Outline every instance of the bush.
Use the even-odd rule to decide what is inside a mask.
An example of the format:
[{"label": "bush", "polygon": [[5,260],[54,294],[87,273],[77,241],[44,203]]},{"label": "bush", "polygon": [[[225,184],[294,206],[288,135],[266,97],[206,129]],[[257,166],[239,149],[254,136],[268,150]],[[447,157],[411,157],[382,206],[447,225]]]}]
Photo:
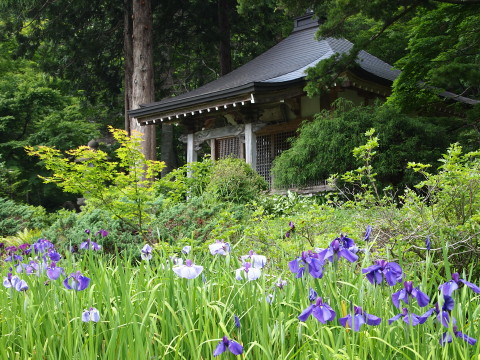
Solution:
[{"label": "bush", "polygon": [[[276,188],[292,185],[305,185],[312,181],[327,179],[330,174],[350,171],[358,167],[355,159],[351,156],[353,148],[363,143],[363,135],[369,128],[375,128],[380,139],[378,155],[373,163],[379,183],[385,185],[413,185],[421,179],[414,174],[406,171],[407,161],[415,161],[433,164],[447,149],[449,144],[456,141],[459,135],[459,120],[451,118],[415,117],[406,115],[387,105],[372,107],[356,107],[343,99],[336,102],[336,110],[332,112],[326,111],[319,113],[312,122],[304,122],[297,137],[293,142],[291,147],[274,160],[273,171]],[[462,140],[469,141],[466,133]]]},{"label": "bush", "polygon": [[251,168],[251,166],[240,159],[230,158],[226,158],[216,162],[213,168],[209,183],[206,188],[206,193],[219,201],[225,201],[237,203],[246,203],[254,199],[264,191],[268,189],[268,184],[262,177]]},{"label": "bush", "polygon": [[197,197],[203,194],[210,180],[211,173],[215,163],[207,156],[200,162],[196,162],[188,163],[181,167],[172,171],[154,183],[158,193],[165,197],[165,207],[172,203],[176,203],[187,200],[188,197]]},{"label": "bush", "polygon": [[0,197],[0,237],[12,236],[25,229],[37,229],[46,226],[47,222],[47,217],[45,209],[41,207],[36,207],[27,205],[19,204],[11,200],[8,200]]},{"label": "bush", "polygon": [[[164,241],[172,244],[176,244],[184,239],[194,240],[197,243],[202,243],[217,236],[225,235],[225,233],[234,228],[236,233],[238,223],[247,217],[248,209],[243,206],[210,201],[204,196],[190,198],[188,202],[184,202],[173,205],[169,207],[165,207],[163,212],[158,216],[156,221],[152,225],[153,229],[153,233],[160,241]],[[227,217],[225,214],[231,214]],[[218,230],[222,229],[223,233]]]},{"label": "bush", "polygon": [[55,214],[56,219],[50,227],[46,228],[42,231],[42,237],[49,239],[58,246],[68,249],[72,247],[76,248],[89,237],[84,231],[87,229],[94,233],[101,229],[107,230],[109,234],[104,238],[94,240],[103,246],[103,252],[112,253],[116,250],[121,251],[132,251],[136,254],[138,246],[143,240],[142,236],[134,233],[121,221],[117,219],[112,220],[112,216],[108,211],[99,209],[83,211],[79,213],[65,210],[61,210]]}]

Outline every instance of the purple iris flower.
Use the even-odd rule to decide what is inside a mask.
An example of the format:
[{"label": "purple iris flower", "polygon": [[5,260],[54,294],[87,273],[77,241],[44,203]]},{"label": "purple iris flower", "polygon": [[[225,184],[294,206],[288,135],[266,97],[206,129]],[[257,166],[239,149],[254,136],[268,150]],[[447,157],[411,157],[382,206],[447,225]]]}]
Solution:
[{"label": "purple iris flower", "polygon": [[242,265],[242,267],[236,270],[236,276],[235,276],[237,280],[244,280],[244,279],[249,281],[258,279],[261,275],[261,270],[258,268],[252,267],[252,263],[246,262]]},{"label": "purple iris flower", "polygon": [[332,262],[337,261],[341,257],[352,263],[356,261],[358,257],[354,252],[358,251],[358,249],[355,245],[354,241],[351,239],[342,235],[341,237],[336,239],[332,241],[329,247],[318,252],[320,260],[324,261],[325,258]]},{"label": "purple iris flower", "polygon": [[328,321],[330,321],[334,319],[336,315],[335,311],[326,303],[323,302],[321,297],[317,297],[316,301],[308,306],[298,317],[299,321],[305,322],[308,318],[312,314],[318,321],[324,324]]},{"label": "purple iris flower", "polygon": [[426,238],[425,242],[426,250],[429,251],[430,251],[431,247],[431,242],[429,234]]},{"label": "purple iris flower", "polygon": [[439,286],[439,290],[441,290],[442,291],[444,295],[449,296],[457,289],[458,289],[460,283],[462,283],[470,288],[476,293],[480,293],[480,288],[474,284],[467,281],[459,278],[459,274],[457,273],[453,273],[452,276],[452,280],[449,281]]},{"label": "purple iris flower", "polygon": [[61,255],[54,249],[49,249],[48,255],[51,261],[57,262],[61,259]]},{"label": "purple iris flower", "polygon": [[[443,304],[441,308],[438,302],[430,309],[418,318],[422,321],[419,323],[424,323],[434,312],[437,316],[437,320],[445,327],[449,328],[450,318],[450,313],[452,309],[453,311],[454,305],[454,301],[452,297],[444,295],[444,300]],[[452,317],[453,325],[457,321]]]},{"label": "purple iris flower", "polygon": [[91,248],[91,249],[95,251],[99,251],[101,249],[101,245],[93,241],[89,238],[88,237],[87,241],[81,243],[80,248],[80,249],[87,250]]},{"label": "purple iris flower", "polygon": [[95,236],[98,236],[99,235],[104,238],[105,237],[108,235],[108,231],[104,230],[105,229],[101,229],[95,233]]},{"label": "purple iris flower", "polygon": [[84,322],[88,322],[92,321],[94,322],[98,322],[100,319],[99,311],[95,308],[92,307],[88,310],[84,310],[84,311],[82,314],[82,321]]},{"label": "purple iris flower", "polygon": [[323,269],[324,261],[319,259],[319,254],[309,251],[307,252],[302,252],[302,255],[298,258],[293,260],[288,263],[290,268],[291,272],[297,274],[297,279],[303,276],[306,266],[309,272],[312,277],[317,278],[323,278]]},{"label": "purple iris flower", "polygon": [[222,240],[216,240],[216,242],[212,244],[209,245],[209,249],[212,255],[222,255],[226,256],[230,251],[230,244],[225,242]]},{"label": "purple iris flower", "polygon": [[290,220],[289,225],[290,229],[285,233],[285,237],[288,238],[292,235],[290,234],[295,231],[295,224],[291,221]]},{"label": "purple iris flower", "polygon": [[[457,331],[457,326],[453,326],[453,332],[455,336],[456,337],[461,338],[465,341],[471,345],[472,345],[476,344],[477,340],[459,331]],[[445,332],[442,337],[440,341],[441,344],[444,345],[453,341],[452,335],[447,332]]]},{"label": "purple iris flower", "polygon": [[17,247],[13,246],[9,246],[5,248],[5,252],[8,254],[12,254],[16,252],[17,251]]},{"label": "purple iris flower", "polygon": [[20,250],[21,250],[23,255],[28,255],[31,251],[31,245],[27,243],[25,243],[21,245],[17,248]]},{"label": "purple iris flower", "polygon": [[191,246],[184,246],[181,251],[183,254],[188,255],[192,248]]},{"label": "purple iris flower", "polygon": [[[40,271],[41,269],[40,264],[33,260],[32,260],[27,264],[22,264],[23,268],[25,269],[25,273],[29,275],[35,274],[38,276],[40,276]],[[21,272],[19,271],[18,271],[18,267],[16,272]],[[42,269],[43,271],[43,267],[42,265]]]},{"label": "purple iris flower", "polygon": [[203,267],[199,265],[195,265],[190,259],[186,259],[185,265],[178,265],[173,267],[172,270],[180,277],[189,279],[193,279],[200,275],[203,271]]},{"label": "purple iris flower", "polygon": [[13,254],[11,255],[7,257],[6,257],[4,261],[6,262],[17,261],[22,261],[23,259],[23,257],[21,255]]},{"label": "purple iris flower", "polygon": [[54,247],[52,243],[49,240],[45,239],[42,238],[33,244],[34,252],[37,254],[41,254]]},{"label": "purple iris flower", "polygon": [[60,267],[56,267],[56,262],[51,262],[50,266],[46,269],[47,276],[52,280],[56,280],[61,276],[59,275],[65,274],[64,269]]},{"label": "purple iris flower", "polygon": [[318,296],[317,292],[312,288],[310,288],[309,291],[309,301],[312,302],[316,300]]},{"label": "purple iris flower", "polygon": [[144,260],[150,260],[152,257],[152,252],[153,250],[151,246],[147,244],[145,244],[143,248],[141,250],[141,258]]},{"label": "purple iris flower", "polygon": [[234,315],[234,320],[235,326],[236,328],[240,328],[241,327],[240,320],[237,315]]},{"label": "purple iris flower", "polygon": [[88,229],[87,228],[84,232],[88,235],[92,232]]},{"label": "purple iris flower", "polygon": [[26,282],[18,277],[16,276],[12,276],[12,273],[8,273],[7,277],[4,277],[3,285],[7,288],[13,288],[18,291],[24,291],[28,290],[28,286]]},{"label": "purple iris flower", "polygon": [[424,318],[414,313],[409,313],[408,309],[407,308],[403,308],[401,313],[395,316],[388,320],[389,324],[391,324],[395,321],[401,318],[403,318],[404,322],[410,325],[415,326],[419,324],[423,324],[426,320],[428,318]]},{"label": "purple iris flower", "polygon": [[416,288],[413,287],[413,281],[404,281],[404,288],[393,294],[392,295],[392,300],[394,304],[397,308],[400,308],[400,300],[403,300],[407,305],[410,297],[416,298],[418,303],[420,307],[424,307],[428,305],[430,298],[424,293],[420,291],[418,287]]},{"label": "purple iris flower", "polygon": [[70,274],[66,279],[65,279],[63,283],[66,289],[72,290],[80,291],[85,289],[89,286],[90,279],[82,275],[80,271],[76,271],[78,272]]},{"label": "purple iris flower", "polygon": [[367,225],[366,230],[364,237],[364,241],[366,241],[366,242],[370,240],[371,230],[372,232],[372,227],[369,225]]},{"label": "purple iris flower", "polygon": [[361,270],[363,271],[361,273],[366,274],[367,279],[374,285],[382,283],[384,277],[389,286],[393,286],[398,283],[402,281],[402,269],[397,263],[393,262],[388,262],[384,260],[376,260],[376,264]]},{"label": "purple iris flower", "polygon": [[214,358],[215,357],[219,355],[228,350],[235,355],[239,355],[243,353],[243,347],[237,342],[233,340],[229,340],[226,335],[224,336],[215,349],[213,353]]},{"label": "purple iris flower", "polygon": [[361,325],[365,324],[375,326],[380,324],[382,319],[379,317],[364,312],[362,308],[354,305],[354,310],[353,314],[348,314],[344,317],[339,319],[340,324],[346,329],[347,325],[351,328],[356,332],[360,331]]}]

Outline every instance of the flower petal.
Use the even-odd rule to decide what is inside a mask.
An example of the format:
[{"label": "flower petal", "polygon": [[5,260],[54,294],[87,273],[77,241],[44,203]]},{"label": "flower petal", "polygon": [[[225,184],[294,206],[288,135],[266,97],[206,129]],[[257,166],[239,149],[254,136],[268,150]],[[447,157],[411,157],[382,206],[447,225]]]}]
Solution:
[{"label": "flower petal", "polygon": [[461,279],[460,278],[460,282],[464,283],[465,285],[469,287],[476,293],[480,293],[480,287],[479,287],[476,285],[465,280]]},{"label": "flower petal", "polygon": [[349,250],[345,248],[343,249],[341,249],[338,253],[339,256],[344,258],[348,261],[352,263],[358,260],[358,256]]},{"label": "flower petal", "polygon": [[220,341],[220,342],[215,349],[213,353],[213,355],[214,357],[219,355],[226,351],[227,348],[223,342],[224,341]]},{"label": "flower petal", "polygon": [[239,355],[243,353],[243,346],[241,345],[237,342],[233,340],[230,340],[229,343],[228,347],[229,351],[235,355]]},{"label": "flower petal", "polygon": [[303,322],[305,322],[312,313],[312,312],[315,307],[315,305],[314,304],[310,304],[298,317],[298,319]]},{"label": "flower petal", "polygon": [[424,307],[428,305],[430,301],[430,298],[426,294],[422,292],[417,288],[414,288],[412,292],[412,296],[416,298],[418,303],[420,307]]}]

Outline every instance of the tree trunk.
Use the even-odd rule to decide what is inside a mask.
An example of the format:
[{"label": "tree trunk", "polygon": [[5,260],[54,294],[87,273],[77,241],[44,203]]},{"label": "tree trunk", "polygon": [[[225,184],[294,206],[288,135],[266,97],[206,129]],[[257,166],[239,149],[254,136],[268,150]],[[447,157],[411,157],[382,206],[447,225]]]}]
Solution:
[{"label": "tree trunk", "polygon": [[[152,23],[151,0],[133,0],[133,70],[132,93],[132,109],[136,109],[142,104],[150,103],[154,101],[154,85],[153,62],[153,38]],[[152,160],[156,160],[156,148],[155,125],[149,125],[140,127],[136,120],[132,118],[130,122],[130,127],[131,131],[139,131],[142,135],[143,139],[142,144],[142,151],[147,159]]]},{"label": "tree trunk", "polygon": [[131,135],[130,128],[130,119],[128,112],[132,107],[132,96],[133,74],[133,34],[132,11],[132,0],[124,0],[124,46],[123,50],[124,56],[124,92],[125,124],[125,129],[129,135]]},{"label": "tree trunk", "polygon": [[232,71],[231,47],[230,36],[230,23],[229,19],[230,7],[229,0],[218,0],[218,24],[220,37],[219,50],[218,52],[220,68],[220,75],[222,76]]}]

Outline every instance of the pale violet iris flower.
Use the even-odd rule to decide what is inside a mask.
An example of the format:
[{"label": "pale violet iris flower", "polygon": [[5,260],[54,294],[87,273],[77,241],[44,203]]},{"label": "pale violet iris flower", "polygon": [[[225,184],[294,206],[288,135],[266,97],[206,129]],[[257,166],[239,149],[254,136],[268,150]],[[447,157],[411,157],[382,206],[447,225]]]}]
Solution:
[{"label": "pale violet iris flower", "polygon": [[60,275],[65,274],[64,269],[56,266],[56,262],[51,262],[50,266],[48,268],[47,266],[46,272],[49,279],[53,280],[57,280],[60,276]]},{"label": "pale violet iris flower", "polygon": [[65,279],[63,283],[65,287],[66,288],[70,290],[82,291],[83,290],[87,288],[91,280],[87,277],[83,276],[81,272],[77,271],[78,272],[70,274],[66,279]]},{"label": "pale violet iris flower", "polygon": [[245,262],[242,267],[236,270],[236,276],[235,276],[237,280],[247,280],[249,281],[258,279],[261,275],[261,270],[258,268],[252,267],[252,264],[248,262]]},{"label": "pale violet iris flower", "polygon": [[151,246],[147,244],[145,244],[143,248],[141,250],[141,256],[142,260],[150,260],[152,257],[152,252],[153,250]]},{"label": "pale violet iris flower", "polygon": [[173,267],[172,270],[180,277],[188,279],[193,279],[200,275],[201,274],[203,270],[203,266],[193,264],[192,260],[188,259],[187,259],[185,263],[185,265],[178,265]]},{"label": "pale violet iris flower", "polygon": [[192,247],[190,246],[184,246],[181,251],[183,254],[188,255],[190,252]]},{"label": "pale violet iris flower", "polygon": [[94,322],[98,322],[100,319],[99,311],[95,308],[91,307],[90,308],[89,310],[84,310],[84,312],[82,314],[82,321],[84,322],[88,322],[92,321]]},{"label": "pale violet iris flower", "polygon": [[12,276],[12,273],[8,273],[7,277],[4,277],[3,285],[7,288],[13,288],[18,291],[24,291],[28,290],[28,286],[26,282],[18,277],[19,276]]},{"label": "pale violet iris flower", "polygon": [[222,240],[216,240],[216,242],[212,244],[209,245],[209,249],[212,255],[222,255],[226,256],[230,251],[230,244],[225,242]]},{"label": "pale violet iris flower", "polygon": [[266,264],[267,260],[266,256],[256,254],[253,250],[250,250],[249,254],[241,256],[241,259],[242,263],[250,262],[254,268],[263,268]]}]

